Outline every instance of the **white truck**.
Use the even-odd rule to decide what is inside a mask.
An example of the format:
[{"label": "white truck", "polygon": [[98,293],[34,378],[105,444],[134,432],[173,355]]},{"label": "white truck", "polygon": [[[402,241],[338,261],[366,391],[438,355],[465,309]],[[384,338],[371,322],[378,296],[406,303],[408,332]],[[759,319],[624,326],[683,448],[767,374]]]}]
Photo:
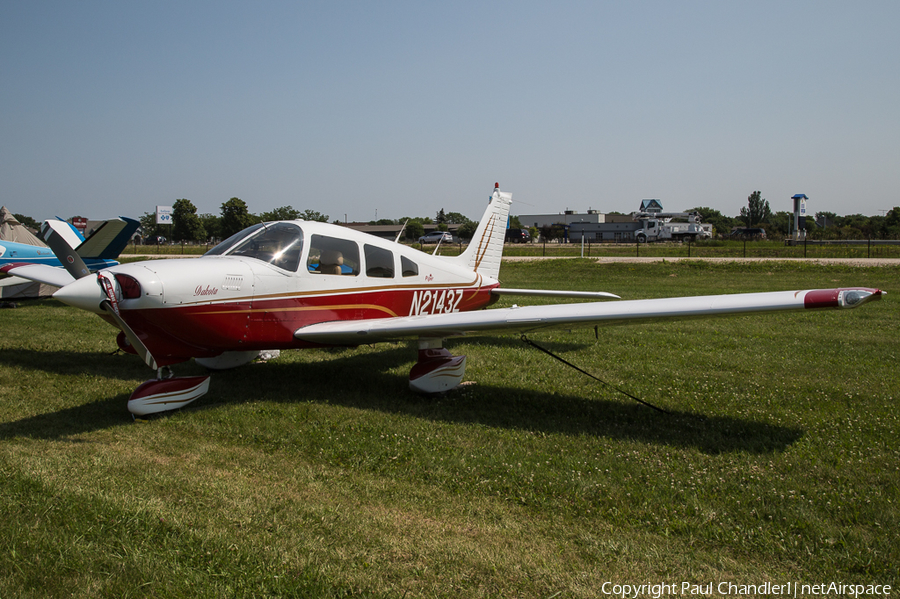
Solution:
[{"label": "white truck", "polygon": [[[700,217],[697,212],[683,213],[669,213],[657,212],[651,213],[637,212],[632,214],[634,220],[639,221],[642,226],[634,232],[635,239],[640,243],[659,241],[696,241],[712,238],[712,225],[700,223]],[[682,219],[688,222],[672,222],[672,219]]]}]

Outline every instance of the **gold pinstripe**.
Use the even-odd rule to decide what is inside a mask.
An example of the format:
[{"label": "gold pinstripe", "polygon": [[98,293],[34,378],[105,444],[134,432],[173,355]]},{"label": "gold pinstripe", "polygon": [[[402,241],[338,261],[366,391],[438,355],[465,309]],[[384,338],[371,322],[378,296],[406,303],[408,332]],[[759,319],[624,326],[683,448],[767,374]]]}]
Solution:
[{"label": "gold pinstripe", "polygon": [[308,297],[318,297],[387,291],[420,290],[457,288],[470,289],[477,292],[482,286],[483,277],[477,273],[473,273],[472,281],[460,283],[413,284],[405,285],[374,286],[336,290],[319,290],[287,292],[263,295],[234,297],[215,300],[201,300],[179,304],[181,306],[245,302],[265,300],[288,299]]},{"label": "gold pinstripe", "polygon": [[399,316],[395,312],[383,306],[375,304],[334,304],[332,305],[309,306],[295,307],[273,308],[241,309],[229,310],[215,310],[200,312],[196,312],[193,314],[204,315],[213,314],[217,315],[238,313],[245,314],[268,312],[287,312],[310,311],[344,310],[349,309],[371,309],[380,311],[393,317]]},{"label": "gold pinstripe", "polygon": [[[489,247],[495,225],[496,219],[492,218],[489,224],[485,229],[479,242],[475,257],[475,270],[477,270],[482,262]],[[484,241],[486,237],[487,241]]]}]

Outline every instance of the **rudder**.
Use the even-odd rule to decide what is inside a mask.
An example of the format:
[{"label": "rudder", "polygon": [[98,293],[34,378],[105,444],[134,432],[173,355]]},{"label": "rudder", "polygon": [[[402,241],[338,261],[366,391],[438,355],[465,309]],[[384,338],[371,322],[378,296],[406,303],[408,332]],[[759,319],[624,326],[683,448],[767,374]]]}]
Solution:
[{"label": "rudder", "polygon": [[485,212],[470,243],[464,252],[455,259],[462,265],[484,276],[496,279],[499,273],[512,197],[511,193],[499,191],[499,184],[495,184],[495,188]]}]

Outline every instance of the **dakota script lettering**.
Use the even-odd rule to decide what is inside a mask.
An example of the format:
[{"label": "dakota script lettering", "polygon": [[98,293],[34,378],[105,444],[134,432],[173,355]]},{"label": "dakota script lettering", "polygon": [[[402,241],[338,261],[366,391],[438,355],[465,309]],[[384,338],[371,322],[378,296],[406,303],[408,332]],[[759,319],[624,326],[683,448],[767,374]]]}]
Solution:
[{"label": "dakota script lettering", "polygon": [[204,288],[201,286],[197,286],[195,290],[194,296],[201,296],[216,295],[218,290],[217,288],[212,288],[208,285]]}]

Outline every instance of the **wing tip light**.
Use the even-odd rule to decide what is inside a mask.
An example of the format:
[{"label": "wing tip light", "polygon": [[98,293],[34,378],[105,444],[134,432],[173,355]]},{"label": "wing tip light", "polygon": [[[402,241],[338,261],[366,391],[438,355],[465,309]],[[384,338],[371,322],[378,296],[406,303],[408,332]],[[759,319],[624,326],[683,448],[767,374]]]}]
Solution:
[{"label": "wing tip light", "polygon": [[880,300],[886,293],[880,289],[866,288],[840,288],[808,291],[804,298],[804,309],[836,308],[843,309],[854,308],[868,302]]}]

